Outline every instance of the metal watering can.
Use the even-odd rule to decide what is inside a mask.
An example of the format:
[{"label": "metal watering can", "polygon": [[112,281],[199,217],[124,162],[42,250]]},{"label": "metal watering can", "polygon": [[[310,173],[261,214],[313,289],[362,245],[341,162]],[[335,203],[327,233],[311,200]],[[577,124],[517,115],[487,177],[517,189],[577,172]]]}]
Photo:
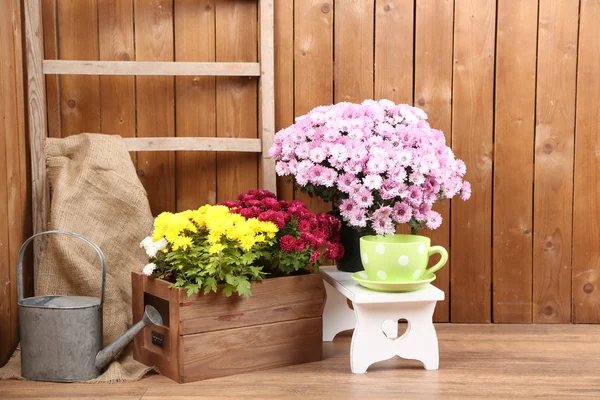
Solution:
[{"label": "metal watering can", "polygon": [[[74,382],[88,380],[98,377],[104,369],[145,326],[151,324],[162,326],[162,318],[154,307],[146,305],[144,318],[103,350],[102,345],[103,320],[102,311],[105,291],[106,273],[105,257],[100,248],[88,239],[78,234],[65,231],[47,231],[32,236],[23,243],[18,255],[17,275],[21,349],[22,377],[31,380],[65,382]],[[100,298],[81,296],[37,296],[24,299],[22,281],[22,262],[27,245],[37,236],[56,233],[69,235],[85,241],[97,251],[102,267],[102,282]]]}]

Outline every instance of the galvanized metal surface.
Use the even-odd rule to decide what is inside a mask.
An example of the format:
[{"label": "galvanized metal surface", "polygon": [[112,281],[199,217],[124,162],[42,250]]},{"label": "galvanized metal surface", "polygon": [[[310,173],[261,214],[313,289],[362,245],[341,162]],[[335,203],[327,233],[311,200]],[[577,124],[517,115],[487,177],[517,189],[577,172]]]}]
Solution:
[{"label": "galvanized metal surface", "polygon": [[[75,233],[63,231],[48,231],[34,235],[23,243],[18,256],[17,275],[21,346],[22,376],[31,380],[63,382],[74,382],[92,379],[100,375],[103,370],[147,324],[163,325],[159,312],[151,306],[146,306],[144,318],[136,324],[105,349],[101,351],[103,326],[102,309],[104,299],[106,275],[105,258],[100,248],[88,239]],[[102,282],[100,298],[81,296],[40,296],[23,299],[22,264],[26,247],[34,238],[46,234],[66,234],[83,240],[92,246],[98,253],[102,267]]]}]

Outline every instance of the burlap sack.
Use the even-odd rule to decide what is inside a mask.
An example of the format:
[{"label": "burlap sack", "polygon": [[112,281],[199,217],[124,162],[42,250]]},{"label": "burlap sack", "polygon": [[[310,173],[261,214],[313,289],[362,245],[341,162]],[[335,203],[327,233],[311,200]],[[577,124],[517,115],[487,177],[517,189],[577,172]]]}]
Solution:
[{"label": "burlap sack", "polygon": [[[139,180],[124,142],[119,136],[82,134],[62,139],[47,139],[45,147],[48,176],[52,192],[49,228],[69,231],[81,234],[97,244],[104,252],[107,264],[107,274],[104,310],[104,345],[109,344],[132,325],[131,298],[131,271],[140,269],[147,261],[147,256],[139,247],[139,243],[151,230],[153,219],[145,190]],[[46,235],[46,239],[35,284],[36,295],[57,294],[94,296],[99,297],[101,282],[101,267],[95,251],[83,241],[64,235]],[[112,363],[104,374],[93,381],[100,382],[112,382],[138,380],[150,369],[132,359],[131,345],[117,361]],[[20,357],[17,351],[6,366],[0,370],[0,379],[20,378]]]}]

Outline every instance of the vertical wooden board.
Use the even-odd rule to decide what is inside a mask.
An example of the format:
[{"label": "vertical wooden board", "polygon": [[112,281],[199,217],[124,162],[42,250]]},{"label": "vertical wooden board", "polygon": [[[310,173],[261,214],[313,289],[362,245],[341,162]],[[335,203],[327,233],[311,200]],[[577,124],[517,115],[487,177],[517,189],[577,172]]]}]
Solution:
[{"label": "vertical wooden board", "polygon": [[[257,46],[258,35],[257,26],[257,3],[253,1],[240,1],[216,0],[216,62],[254,62],[258,61]],[[237,137],[254,138],[258,137],[257,100],[257,79],[248,77],[218,77],[216,85],[217,137]],[[237,195],[248,190],[258,188],[258,158],[256,154],[248,153],[227,153],[217,154],[217,201],[236,199]]]},{"label": "vertical wooden board", "polygon": [[[0,257],[0,366],[6,362],[18,343],[18,319],[16,273],[17,255],[21,244],[28,230],[26,226],[27,188],[24,117],[23,68],[21,22],[21,3],[17,0],[9,0],[5,6],[5,11],[0,17],[0,169],[0,249],[2,249]],[[25,276],[30,275],[26,269]]]},{"label": "vertical wooden board", "polygon": [[[57,21],[57,0],[42,0],[43,37],[44,43],[44,58],[50,60],[54,60],[58,59],[58,36],[56,23]],[[61,137],[61,131],[60,89],[60,78],[56,75],[46,75],[46,106],[48,133],[49,137]]]},{"label": "vertical wooden board", "polygon": [[472,184],[473,195],[467,203],[458,199],[451,203],[451,257],[453,264],[451,275],[451,322],[489,322],[491,317],[491,260],[492,154],[494,63],[495,37],[495,0],[470,0],[455,2],[452,131],[452,147],[457,157],[464,160],[467,166],[466,179]]},{"label": "vertical wooden board", "polygon": [[[8,116],[12,121],[5,120],[6,126],[11,126],[6,135],[6,165],[8,212],[9,246],[2,251],[9,251],[10,302],[11,314],[12,348],[18,344],[18,319],[16,266],[20,247],[29,231],[26,217],[29,213],[27,198],[27,177],[25,143],[25,128],[24,115],[25,111],[23,87],[23,62],[21,20],[21,4],[19,0],[11,0],[9,5],[11,20],[10,24],[13,53],[11,69],[14,75],[10,86],[11,94],[8,98],[13,108],[12,115]],[[26,260],[24,264],[24,278],[31,276]]]},{"label": "vertical wooden board", "polygon": [[[375,4],[375,74],[374,93],[375,99],[388,99],[398,103],[413,104],[413,54],[420,55],[414,48],[414,32],[420,30],[428,35],[432,34],[436,27],[427,25],[415,25],[414,0],[377,0]],[[445,43],[451,48],[451,39],[448,45],[448,37],[436,36],[435,41]],[[448,0],[442,4],[435,6],[443,10],[447,9]],[[439,21],[443,23],[452,22],[452,13],[447,21]],[[354,45],[349,42],[347,51],[351,51]],[[429,14],[425,13],[422,17],[427,18]],[[420,4],[421,8],[428,4]],[[450,30],[450,40],[452,35]],[[337,14],[339,19],[339,10]]]},{"label": "vertical wooden board", "polygon": [[13,282],[11,285],[11,272],[14,268],[11,262],[11,231],[14,227],[14,221],[9,213],[14,190],[11,186],[11,179],[14,172],[14,166],[9,163],[12,150],[9,142],[18,137],[19,133],[17,122],[17,109],[14,101],[16,80],[14,63],[15,55],[12,27],[13,16],[10,9],[13,4],[9,4],[9,10],[0,15],[0,172],[0,249],[3,249],[0,253],[0,365],[7,361],[14,348],[16,332],[15,327],[12,322],[16,308],[13,304],[13,294],[16,288]]},{"label": "vertical wooden board", "polygon": [[[415,16],[413,0],[380,0],[375,2],[375,28],[374,37],[375,47],[374,68],[375,72],[374,81],[374,99],[388,99],[397,103],[406,103],[412,105],[413,101],[414,44]],[[396,227],[396,232],[400,234],[410,234],[410,228],[406,223]],[[352,44],[348,44],[351,49]]]},{"label": "vertical wooden board", "polygon": [[[6,139],[8,135],[13,134],[9,130],[13,123],[12,114],[14,110],[10,100],[12,94],[9,87],[15,77],[10,72],[12,57],[12,49],[8,46],[12,44],[12,37],[5,35],[6,28],[11,26],[6,20],[11,16],[6,12],[0,18],[0,120],[3,124],[0,124],[0,167],[1,171],[0,176],[0,248],[8,250],[10,234],[8,219],[8,204],[9,190],[6,173],[7,163],[7,152]],[[12,287],[10,277],[11,266],[9,252],[5,250],[0,253],[0,365],[7,361],[13,350],[13,337],[15,333],[11,324],[11,291]]]},{"label": "vertical wooden board", "polygon": [[[133,0],[98,0],[99,40],[99,54],[100,60],[115,61],[133,61],[134,55]],[[135,137],[136,128],[135,113],[135,100],[134,77],[130,76],[100,76],[101,98],[101,132],[109,134],[115,134],[125,137]]]},{"label": "vertical wooden board", "polygon": [[[136,56],[136,61],[173,61],[173,0],[135,0],[134,5],[135,42]],[[137,137],[174,137],[174,78],[165,76],[158,77],[148,76],[138,76],[136,80]],[[172,211],[176,210],[175,199],[175,185],[174,152],[139,152],[138,157],[138,172],[145,187],[148,192],[150,204],[153,214],[158,214],[164,211]]]},{"label": "vertical wooden board", "polygon": [[373,98],[374,22],[374,0],[336,0],[335,5],[335,31],[334,50],[335,68],[334,73],[335,79],[334,102],[347,102],[360,103],[364,100]]},{"label": "vertical wooden board", "polygon": [[[415,57],[414,92],[415,106],[422,108],[429,116],[428,120],[431,126],[444,132],[448,146],[452,143],[452,132],[451,127],[452,113],[452,52],[454,0],[446,0],[442,2],[435,0],[418,0],[416,4]],[[445,301],[437,303],[433,319],[438,322],[449,322],[450,288],[449,284],[452,259],[449,259],[447,265],[436,273],[435,285],[446,293]],[[450,205],[448,201],[443,204],[438,203],[433,207],[442,214],[443,221],[442,226],[434,231],[425,230],[422,234],[431,238],[432,244],[444,246],[450,253]],[[404,90],[397,92],[400,96],[409,96],[403,94]],[[430,266],[438,260],[430,260]],[[398,88],[402,87],[398,82]]]},{"label": "vertical wooden board", "polygon": [[574,134],[578,19],[579,2],[567,0],[542,0],[539,7],[537,85],[534,197],[533,306],[533,321],[540,323],[567,323],[571,321],[571,261]]},{"label": "vertical wooden board", "polygon": [[[98,44],[98,27],[97,0],[79,0],[75,2],[68,0],[57,0],[59,55],[61,60],[98,60],[99,55]],[[60,86],[61,132],[63,137],[86,132],[100,132],[100,102],[99,77],[91,75],[66,75],[60,77]]]},{"label": "vertical wooden board", "polygon": [[573,230],[573,323],[600,323],[600,246],[597,241],[600,235],[600,115],[598,107],[600,103],[600,23],[600,0],[583,0],[581,4],[580,19],[578,61],[577,104],[575,155],[574,203]]},{"label": "vertical wooden board", "polygon": [[[275,29],[275,123],[276,131],[280,130],[289,126],[294,123],[294,0],[280,0],[275,3],[275,19],[274,23]],[[277,177],[277,191],[278,198],[286,200],[293,200],[293,184],[287,183],[287,178],[283,177]]]},{"label": "vertical wooden board", "polygon": [[533,175],[533,158],[537,25],[538,0],[519,1],[500,0],[498,4],[495,118],[495,152],[493,218],[493,322],[506,323],[530,323],[532,319],[532,301]]},{"label": "vertical wooden board", "polygon": [[[175,61],[198,61],[215,62],[215,7],[214,0],[175,0]],[[176,77],[176,136],[216,136],[216,102],[215,95],[216,77],[191,77]],[[177,152],[176,157],[177,210],[195,209],[206,203],[215,204],[217,195],[216,152]]]},{"label": "vertical wooden board", "polygon": [[[334,15],[333,0],[306,0],[295,2],[294,23],[294,82],[295,98],[294,111],[295,117],[302,116],[317,106],[333,104],[333,21]],[[320,198],[311,198],[296,189],[295,198],[305,202],[312,212],[326,212],[331,210],[331,204],[323,202]]]}]

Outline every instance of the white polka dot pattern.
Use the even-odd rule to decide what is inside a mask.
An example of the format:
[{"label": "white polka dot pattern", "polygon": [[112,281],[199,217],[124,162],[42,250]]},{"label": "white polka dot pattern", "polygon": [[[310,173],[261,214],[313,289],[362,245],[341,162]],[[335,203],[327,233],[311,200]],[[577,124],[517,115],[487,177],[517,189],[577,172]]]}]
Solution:
[{"label": "white polka dot pattern", "polygon": [[386,280],[387,279],[387,275],[385,271],[379,270],[377,273],[378,278],[382,280]]},{"label": "white polka dot pattern", "polygon": [[401,266],[405,266],[408,265],[409,261],[409,257],[407,255],[403,255],[399,257],[398,262]]},{"label": "white polka dot pattern", "polygon": [[413,277],[414,279],[418,279],[421,275],[421,270],[419,269],[415,271],[414,270]]},{"label": "white polka dot pattern", "polygon": [[424,244],[420,244],[418,247],[418,253],[420,254],[424,254],[425,252],[425,246]]},{"label": "white polka dot pattern", "polygon": [[364,272],[360,272],[358,273],[359,277],[360,277],[364,279],[368,279],[368,275]]},{"label": "white polka dot pattern", "polygon": [[368,264],[369,260],[368,254],[367,253],[363,253],[362,256],[362,261],[366,264]]},{"label": "white polka dot pattern", "polygon": [[376,253],[380,255],[383,255],[385,252],[385,246],[382,244],[378,244],[375,249]]}]

